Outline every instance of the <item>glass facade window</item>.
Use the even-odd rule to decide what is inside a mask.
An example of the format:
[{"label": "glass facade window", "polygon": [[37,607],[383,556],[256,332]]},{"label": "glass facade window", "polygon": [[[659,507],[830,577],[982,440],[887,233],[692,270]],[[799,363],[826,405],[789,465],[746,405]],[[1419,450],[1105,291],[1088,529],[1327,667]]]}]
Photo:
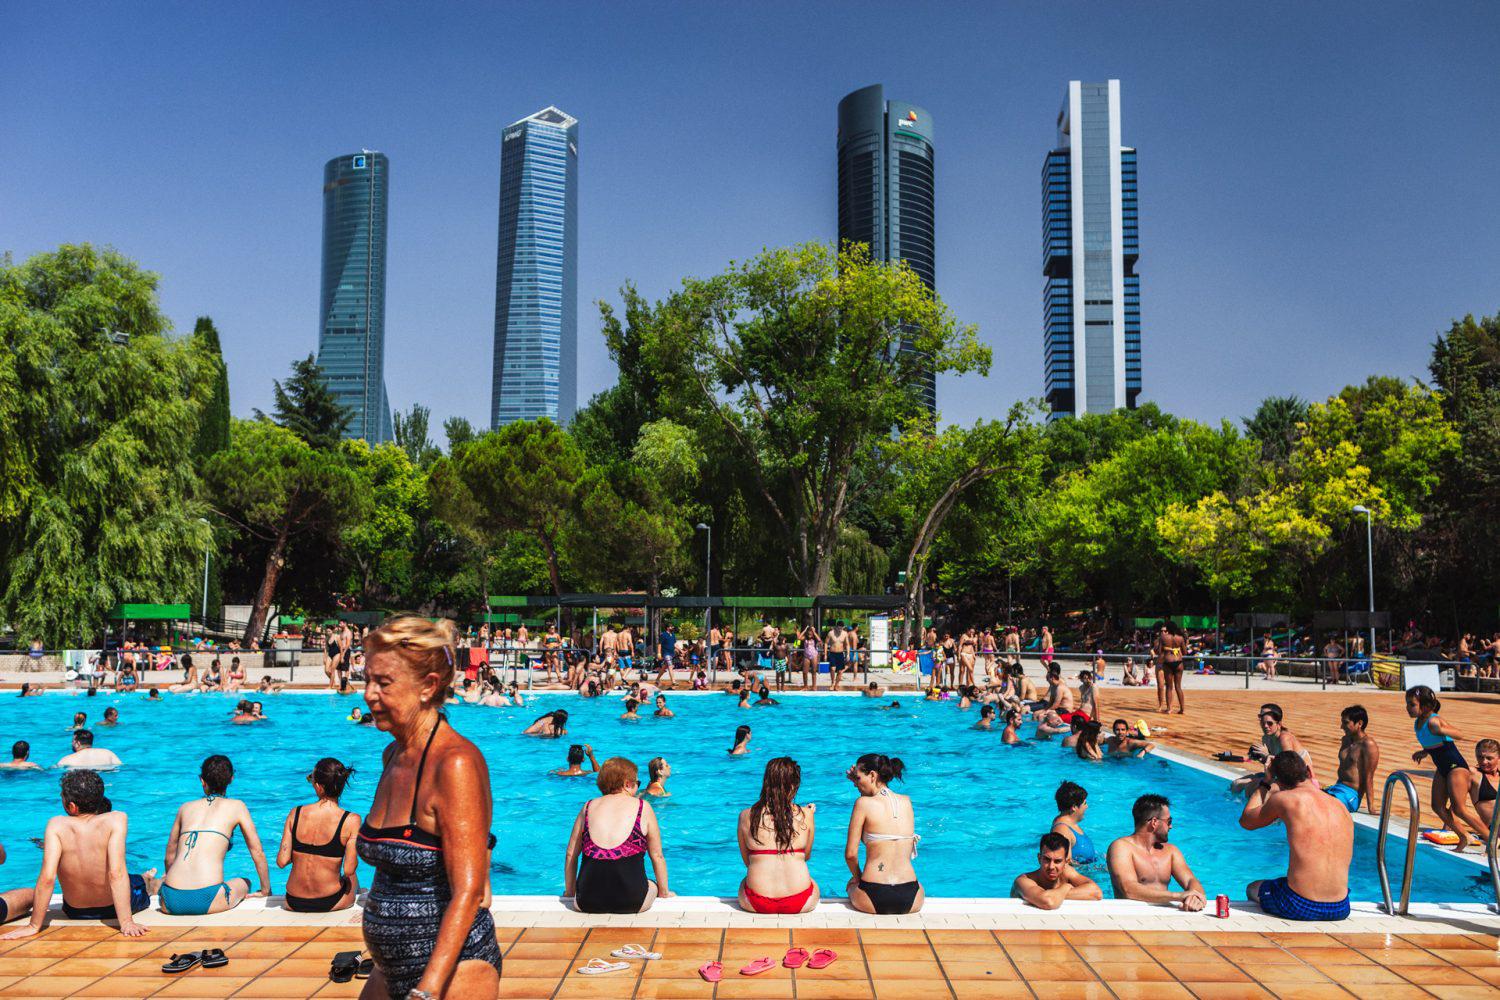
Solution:
[{"label": "glass facade window", "polygon": [[517,420],[547,417],[562,424],[570,421],[576,409],[577,334],[576,329],[578,142],[578,121],[552,106],[506,127],[502,135],[491,426],[498,427]]},{"label": "glass facade window", "polygon": [[324,168],[319,349],[317,359],[329,389],[353,416],[344,436],[379,443],[393,438],[389,403],[383,375],[384,324],[387,241],[388,159],[380,152],[364,151],[329,159]]},{"label": "glass facade window", "polygon": [[[904,260],[930,289],[935,289],[935,201],[933,129],[931,116],[926,110],[903,102],[885,100],[880,84],[852,92],[840,102],[838,112],[838,209],[839,241],[868,244],[873,260]],[[929,411],[936,414],[935,376],[926,369],[920,391],[922,401]],[[910,341],[903,340],[901,350],[912,351]]]},{"label": "glass facade window", "polygon": [[1059,115],[1057,146],[1047,154],[1042,171],[1044,308],[1044,392],[1054,417],[1135,407],[1141,387],[1139,279],[1134,270],[1139,252],[1136,150],[1119,144],[1119,81],[1095,84],[1073,81]]}]

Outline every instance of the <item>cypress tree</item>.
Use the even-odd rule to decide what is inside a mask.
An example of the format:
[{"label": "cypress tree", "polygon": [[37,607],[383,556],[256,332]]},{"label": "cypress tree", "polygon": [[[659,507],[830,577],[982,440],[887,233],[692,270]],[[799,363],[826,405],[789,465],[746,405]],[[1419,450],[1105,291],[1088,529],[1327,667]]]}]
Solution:
[{"label": "cypress tree", "polygon": [[214,372],[212,392],[202,414],[193,450],[194,458],[200,462],[229,446],[230,407],[227,368],[222,357],[219,333],[210,317],[202,316],[197,319],[192,337],[193,345],[211,360]]}]

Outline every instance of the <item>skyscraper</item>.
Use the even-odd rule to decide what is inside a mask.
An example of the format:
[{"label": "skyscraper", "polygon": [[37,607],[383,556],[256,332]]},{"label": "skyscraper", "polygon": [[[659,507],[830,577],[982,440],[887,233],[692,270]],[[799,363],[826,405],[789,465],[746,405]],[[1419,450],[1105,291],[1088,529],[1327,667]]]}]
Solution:
[{"label": "skyscraper", "polygon": [[318,357],[329,389],[354,415],[344,436],[378,443],[392,439],[391,417],[383,370],[385,287],[387,244],[388,162],[382,153],[366,150],[329,159],[324,168],[320,331]]},{"label": "skyscraper", "polygon": [[491,427],[544,416],[565,424],[575,415],[577,391],[577,291],[578,121],[560,110],[550,106],[505,128],[502,139]]},{"label": "skyscraper", "polygon": [[1136,149],[1121,145],[1119,80],[1102,83],[1071,82],[1058,118],[1056,147],[1046,155],[1043,173],[1044,366],[1045,394],[1054,417],[1134,408],[1141,388],[1139,281],[1135,271],[1138,254],[1137,172]]},{"label": "skyscraper", "polygon": [[[838,220],[840,245],[847,241],[867,243],[875,260],[905,260],[930,289],[935,289],[934,156],[932,117],[926,110],[904,102],[884,100],[882,85],[873,85],[850,93],[840,101],[838,112]],[[928,369],[921,391],[927,409],[936,412],[935,378]]]}]

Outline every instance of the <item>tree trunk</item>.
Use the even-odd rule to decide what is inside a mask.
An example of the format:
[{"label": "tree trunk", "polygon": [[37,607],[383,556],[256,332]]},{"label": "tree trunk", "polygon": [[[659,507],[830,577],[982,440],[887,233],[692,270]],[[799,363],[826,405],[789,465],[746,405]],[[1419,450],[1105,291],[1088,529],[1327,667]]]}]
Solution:
[{"label": "tree trunk", "polygon": [[267,556],[261,584],[257,592],[252,608],[252,613],[244,634],[243,641],[247,647],[259,638],[264,631],[268,610],[273,599],[277,583],[285,562],[285,553],[288,542],[288,527],[283,523]]}]

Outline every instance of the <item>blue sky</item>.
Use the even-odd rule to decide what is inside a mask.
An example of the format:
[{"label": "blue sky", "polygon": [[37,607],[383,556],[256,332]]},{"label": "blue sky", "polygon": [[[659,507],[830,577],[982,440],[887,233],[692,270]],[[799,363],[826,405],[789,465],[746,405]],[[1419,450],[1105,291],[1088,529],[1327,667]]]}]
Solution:
[{"label": "blue sky", "polygon": [[991,375],[939,381],[944,418],[964,424],[1041,393],[1040,169],[1068,79],[1122,79],[1123,141],[1139,147],[1144,398],[1194,419],[1241,418],[1265,395],[1291,392],[1318,399],[1372,373],[1423,376],[1433,334],[1464,313],[1500,313],[1500,4],[1474,3],[1152,3],[904,4],[656,3],[175,5],[166,3],[9,4],[0,43],[5,119],[0,128],[0,248],[21,257],[67,242],[110,243],[162,275],[162,303],[179,331],[209,313],[223,334],[236,414],[269,404],[271,381],[317,345],[322,162],[366,146],[392,160],[386,370],[393,405],[487,419],[491,375],[500,129],[550,103],[581,119],[580,402],[613,381],[593,304],[630,279],[651,297],[765,247],[835,236],[835,105],[846,92],[873,82],[933,113],[937,142],[938,292],[995,350]]}]

